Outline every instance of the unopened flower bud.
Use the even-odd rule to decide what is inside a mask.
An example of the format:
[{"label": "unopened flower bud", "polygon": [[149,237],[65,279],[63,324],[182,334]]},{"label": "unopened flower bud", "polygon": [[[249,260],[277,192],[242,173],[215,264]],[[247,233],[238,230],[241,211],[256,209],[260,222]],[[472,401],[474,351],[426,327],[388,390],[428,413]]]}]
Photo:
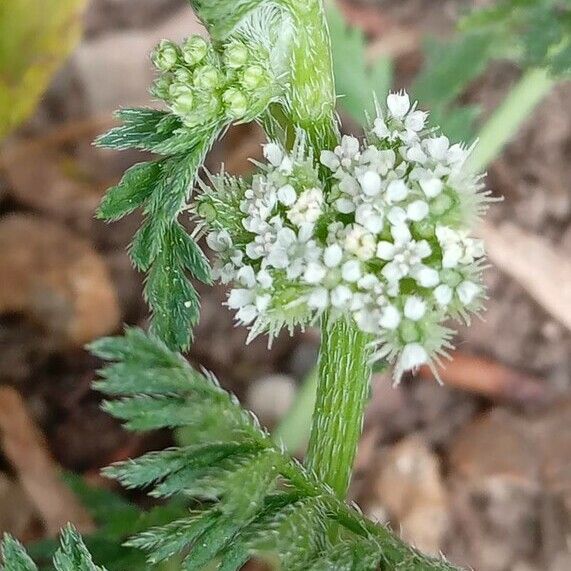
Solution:
[{"label": "unopened flower bud", "polygon": [[170,90],[172,82],[172,78],[165,75],[162,75],[155,80],[152,85],[150,91],[151,95],[159,99],[164,100],[168,100],[170,97]]},{"label": "unopened flower bud", "polygon": [[189,85],[193,82],[193,73],[188,69],[184,67],[180,67],[174,71],[174,75],[178,83]]},{"label": "unopened flower bud", "polygon": [[194,85],[199,89],[206,91],[211,91],[220,85],[220,73],[213,65],[207,65],[195,70],[194,77]]},{"label": "unopened flower bud", "polygon": [[178,115],[184,116],[189,114],[194,111],[194,101],[195,101],[193,93],[189,90],[177,96],[177,98],[173,104],[173,111]]},{"label": "unopened flower bud", "polygon": [[242,86],[247,90],[252,91],[259,87],[267,79],[266,74],[264,70],[261,66],[256,65],[252,65],[245,68],[242,75]]},{"label": "unopened flower bud", "polygon": [[248,108],[248,99],[242,92],[234,88],[230,88],[223,93],[223,101],[229,116],[235,119],[240,119],[244,117]]},{"label": "unopened flower bud", "polygon": [[225,50],[224,57],[226,65],[230,68],[234,69],[238,69],[242,67],[247,63],[249,56],[249,51],[247,47],[241,42],[236,41],[228,45]]},{"label": "unopened flower bud", "polygon": [[179,48],[172,42],[168,40],[162,40],[156,47],[151,56],[153,63],[158,70],[165,72],[170,71],[177,64],[179,57]]},{"label": "unopened flower bud", "polygon": [[203,60],[208,52],[208,44],[205,39],[198,35],[193,35],[187,39],[183,45],[183,49],[182,53],[184,61],[191,66],[197,65],[199,63]]}]

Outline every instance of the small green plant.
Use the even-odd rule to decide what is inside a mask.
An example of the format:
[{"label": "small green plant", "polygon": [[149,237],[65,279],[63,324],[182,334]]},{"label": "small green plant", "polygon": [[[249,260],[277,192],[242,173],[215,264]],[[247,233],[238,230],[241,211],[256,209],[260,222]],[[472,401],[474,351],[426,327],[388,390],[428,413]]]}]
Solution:
[{"label": "small green plant", "polygon": [[[169,110],[127,109],[118,113],[123,124],[97,140],[100,146],[118,149],[134,148],[156,153],[156,160],[134,166],[106,196],[97,214],[104,220],[116,220],[139,208],[145,217],[130,249],[134,265],[147,273],[145,293],[153,314],[149,334],[130,328],[123,337],[100,340],[90,349],[107,363],[96,387],[108,397],[104,408],[131,430],[184,429],[189,445],[153,453],[112,466],[105,473],[129,488],[144,488],[156,499],[186,498],[171,510],[159,509],[155,518],[141,518],[137,509],[123,504],[116,509],[117,520],[93,537],[93,551],[104,549],[129,526],[129,567],[238,570],[254,555],[288,570],[454,570],[446,561],[426,557],[345,503],[368,394],[373,363],[394,363],[395,383],[407,371],[449,355],[452,333],[444,323],[450,318],[465,320],[481,309],[486,294],[481,282],[484,245],[469,234],[490,200],[476,171],[486,164],[521,120],[518,114],[492,145],[484,138],[484,153],[448,140],[405,92],[391,93],[381,103],[364,91],[389,90],[390,63],[366,67],[362,40],[332,15],[332,32],[345,43],[338,60],[352,53],[358,61],[338,79],[347,96],[343,102],[356,120],[367,123],[365,139],[341,135],[335,111],[336,99],[329,34],[321,0],[195,0],[191,3],[211,34],[210,42],[195,35],[179,45],[164,39],[151,56],[159,74],[151,91]],[[215,280],[231,285],[227,303],[252,336],[268,334],[270,341],[281,330],[320,324],[322,334],[316,403],[306,463],[296,462],[208,373],[195,371],[177,351],[187,349],[200,309],[192,278],[208,283]],[[482,71],[492,49],[489,38],[502,39],[494,24],[526,34],[535,20],[528,11],[536,8],[565,19],[569,11],[558,3],[509,0],[498,4],[496,16],[483,13],[467,24],[475,28],[458,42],[458,50],[435,63],[439,83],[420,77],[413,90],[435,104],[436,116],[450,121],[456,139],[476,112],[452,107],[467,82]],[[234,123],[258,121],[268,134],[263,159],[251,180],[199,172],[210,146]],[[54,564],[58,571],[97,569],[74,530],[67,529]],[[560,72],[567,34],[551,34],[548,47],[529,61]],[[6,571],[36,569],[18,544],[6,538],[3,551]],[[522,106],[533,104],[552,82],[542,68],[543,81]],[[213,270],[195,240],[204,235],[214,258]],[[184,230],[182,215],[195,221],[193,236]],[[146,553],[146,564],[137,559],[138,549]]]}]

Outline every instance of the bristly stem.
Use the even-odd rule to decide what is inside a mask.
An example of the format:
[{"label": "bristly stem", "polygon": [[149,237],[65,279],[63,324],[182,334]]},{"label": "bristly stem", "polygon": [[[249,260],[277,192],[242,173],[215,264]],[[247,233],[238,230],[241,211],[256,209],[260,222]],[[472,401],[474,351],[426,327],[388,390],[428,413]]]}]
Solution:
[{"label": "bristly stem", "polygon": [[371,374],[369,336],[359,331],[355,325],[342,319],[333,322],[325,315],[322,320],[321,335],[321,347],[319,361],[319,382],[307,457],[307,467],[316,473],[319,479],[329,485],[340,498],[345,498],[349,484],[358,444],[362,430],[365,405],[368,399]]},{"label": "bristly stem", "polygon": [[[340,498],[345,498],[363,422],[363,413],[368,394],[371,372],[369,364],[368,336],[358,331],[356,327],[343,320],[333,321],[325,315],[322,320],[322,334],[319,365],[319,377],[316,403],[306,462],[309,468],[315,471],[319,478],[331,487]],[[330,39],[322,0],[285,0],[293,18],[296,36],[293,44],[291,90],[289,94],[289,105],[284,110],[289,124],[306,132],[318,158],[322,149],[332,149],[339,141],[335,117],[335,84],[333,75]]]}]

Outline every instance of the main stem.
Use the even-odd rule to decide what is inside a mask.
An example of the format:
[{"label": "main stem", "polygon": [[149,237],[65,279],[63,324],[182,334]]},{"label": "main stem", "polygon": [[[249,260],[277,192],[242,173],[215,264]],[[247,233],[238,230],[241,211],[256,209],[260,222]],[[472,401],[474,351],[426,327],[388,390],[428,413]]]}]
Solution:
[{"label": "main stem", "polygon": [[320,479],[329,485],[340,498],[345,498],[349,486],[351,474],[362,429],[365,405],[369,396],[371,374],[369,336],[361,332],[351,323],[343,319],[333,321],[325,315],[322,320],[321,333],[321,346],[319,360],[319,379],[316,402],[306,462],[309,469],[315,472]]},{"label": "main stem", "polygon": [[[322,335],[319,362],[319,376],[316,402],[306,463],[340,498],[345,498],[362,428],[364,407],[368,396],[371,372],[369,364],[368,336],[358,331],[355,326],[344,320],[331,320],[327,315],[322,318]],[[332,149],[340,141],[335,119],[335,90],[329,32],[325,18],[322,0],[285,0],[293,19],[296,35],[292,52],[292,78],[288,104],[284,110],[287,123],[296,129],[300,128],[305,131],[317,159],[322,149]]]}]

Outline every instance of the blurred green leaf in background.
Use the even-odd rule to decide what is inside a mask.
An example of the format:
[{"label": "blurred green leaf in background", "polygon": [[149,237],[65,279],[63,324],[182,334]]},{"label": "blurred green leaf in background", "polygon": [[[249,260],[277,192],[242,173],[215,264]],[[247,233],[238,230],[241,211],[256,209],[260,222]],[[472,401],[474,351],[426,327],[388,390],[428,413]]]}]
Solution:
[{"label": "blurred green leaf in background", "polygon": [[76,44],[80,36],[81,26],[80,15],[86,0],[3,0],[0,4],[0,138],[4,137],[32,113],[54,74]]}]

